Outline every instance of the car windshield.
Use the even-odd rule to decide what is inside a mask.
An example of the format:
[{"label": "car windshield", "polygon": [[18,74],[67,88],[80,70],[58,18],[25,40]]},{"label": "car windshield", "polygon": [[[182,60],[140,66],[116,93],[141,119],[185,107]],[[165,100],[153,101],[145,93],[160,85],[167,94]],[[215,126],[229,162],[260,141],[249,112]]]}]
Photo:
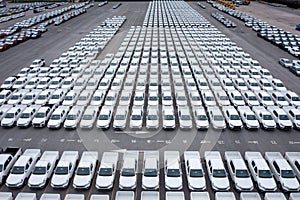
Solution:
[{"label": "car windshield", "polygon": [[134,120],[141,120],[141,116],[139,115],[132,115],[131,119]]},{"label": "car windshield", "polygon": [[205,100],[210,101],[214,101],[214,97],[210,96],[209,96],[205,98],[207,99]]},{"label": "car windshield", "polygon": [[101,176],[111,176],[112,174],[112,168],[100,168],[98,175]]},{"label": "car windshield", "polygon": [[252,115],[247,115],[246,119],[249,120],[256,120],[256,116],[251,114]]},{"label": "car windshield", "polygon": [[46,170],[47,172],[46,167],[35,167],[33,171],[33,174],[38,175],[46,174]]},{"label": "car windshield", "polygon": [[152,96],[148,99],[151,101],[157,101],[158,98],[154,96]]},{"label": "car windshield", "polygon": [[0,171],[1,173],[3,169],[3,165],[1,163],[0,167]]},{"label": "car windshield", "polygon": [[157,170],[158,169],[145,169],[144,174],[144,176],[149,177],[156,177],[158,175]]},{"label": "car windshield", "polygon": [[272,178],[272,174],[270,170],[259,170],[258,175],[260,178]]},{"label": "car windshield", "polygon": [[23,98],[26,100],[30,100],[34,97],[31,95],[27,95]]},{"label": "car windshield", "polygon": [[68,167],[57,167],[55,171],[55,174],[58,175],[67,175],[68,173]]},{"label": "car windshield", "polygon": [[90,173],[90,169],[87,167],[79,167],[77,170],[76,176],[77,175],[89,175]]},{"label": "car windshield", "polygon": [[82,119],[85,120],[92,120],[93,116],[91,115],[83,115]]},{"label": "car windshield", "polygon": [[180,177],[180,170],[178,169],[168,169],[167,172],[167,176],[170,177]]},{"label": "car windshield", "polygon": [[79,96],[78,100],[80,101],[84,101],[87,100],[87,96]]},{"label": "car windshield", "polygon": [[148,120],[157,120],[157,118],[158,120],[157,115],[148,115]]},{"label": "car windshield", "polygon": [[45,113],[40,113],[38,112],[35,116],[35,118],[44,118],[45,117]]},{"label": "car windshield", "polygon": [[19,95],[12,95],[11,99],[14,100],[15,100],[19,99]]},{"label": "car windshield", "polygon": [[172,97],[170,96],[164,96],[164,100],[172,100]]},{"label": "car windshield", "polygon": [[5,118],[10,119],[14,118],[15,114],[14,116],[14,113],[7,113],[5,116]]},{"label": "car windshield", "polygon": [[76,115],[72,114],[68,115],[67,115],[66,119],[69,120],[75,120],[77,118]]},{"label": "car windshield", "polygon": [[226,177],[226,173],[224,169],[217,169],[213,170],[213,177],[219,178],[223,178]]},{"label": "car windshield", "polygon": [[25,119],[23,118],[29,118],[30,116],[30,114],[28,113],[22,113],[20,117],[21,118]]},{"label": "car windshield", "polygon": [[229,82],[224,85],[228,86],[233,86],[233,83]]},{"label": "car windshield", "polygon": [[285,101],[285,98],[283,96],[279,96],[277,99],[277,101]]},{"label": "car windshield", "polygon": [[293,171],[291,170],[281,170],[281,177],[284,178],[295,178],[296,177]]},{"label": "car windshield", "polygon": [[261,98],[265,101],[271,101],[271,97],[267,96],[263,96],[265,97]]},{"label": "car windshield", "polygon": [[68,100],[72,100],[73,98],[73,96],[67,96],[63,99]]},{"label": "car windshield", "polygon": [[230,115],[230,120],[239,120],[240,119],[239,115]]},{"label": "car windshield", "polygon": [[167,120],[173,120],[174,118],[174,116],[172,115],[164,115],[164,119]]},{"label": "car windshield", "polygon": [[248,170],[238,170],[237,168],[236,173],[236,177],[239,178],[249,178],[250,176]]},{"label": "car windshield", "polygon": [[23,174],[25,169],[23,166],[14,166],[12,169],[11,174]]},{"label": "car windshield", "polygon": [[99,118],[99,120],[108,120],[109,118],[109,116],[107,115],[100,115]]},{"label": "car windshield", "polygon": [[191,169],[190,172],[190,177],[203,177],[203,173],[202,169]]},{"label": "car windshield", "polygon": [[199,98],[201,97],[196,96],[192,97],[192,100],[195,101],[200,101],[201,99]]},{"label": "car windshield", "polygon": [[143,97],[139,96],[136,96],[135,99],[135,101],[143,101],[144,100]]},{"label": "car windshield", "polygon": [[235,96],[234,99],[237,100],[242,100],[242,96]]},{"label": "car windshield", "polygon": [[60,115],[58,114],[53,114],[51,117],[52,120],[59,120],[60,119]]},{"label": "car windshield", "polygon": [[279,119],[282,120],[289,120],[288,116],[286,115],[279,115]]},{"label": "car windshield", "polygon": [[298,97],[292,97],[292,101],[300,101],[300,98]]},{"label": "car windshield", "polygon": [[182,115],[181,118],[181,120],[190,120],[191,119],[190,115]]},{"label": "car windshield", "polygon": [[300,120],[300,115],[297,115],[295,116],[296,120]]},{"label": "car windshield", "polygon": [[37,99],[42,100],[46,99],[46,95],[39,95]]},{"label": "car windshield", "polygon": [[133,168],[125,168],[123,169],[121,174],[123,175],[121,176],[134,176],[135,174],[135,172]]},{"label": "car windshield", "polygon": [[212,118],[214,118],[214,121],[223,121],[224,120],[223,116],[219,115],[216,115]]},{"label": "car windshield", "polygon": [[258,99],[254,96],[249,96],[249,98],[248,99],[252,101],[256,100]]},{"label": "car windshield", "polygon": [[115,120],[125,120],[125,115],[116,115],[115,118]]},{"label": "car windshield", "polygon": [[51,99],[59,99],[59,95],[52,95]]},{"label": "car windshield", "polygon": [[220,100],[228,100],[228,97],[226,96],[220,96]]},{"label": "car windshield", "polygon": [[114,101],[115,98],[111,96],[107,96],[106,99],[106,101]]},{"label": "car windshield", "polygon": [[263,115],[263,120],[273,120],[273,119],[271,115]]}]

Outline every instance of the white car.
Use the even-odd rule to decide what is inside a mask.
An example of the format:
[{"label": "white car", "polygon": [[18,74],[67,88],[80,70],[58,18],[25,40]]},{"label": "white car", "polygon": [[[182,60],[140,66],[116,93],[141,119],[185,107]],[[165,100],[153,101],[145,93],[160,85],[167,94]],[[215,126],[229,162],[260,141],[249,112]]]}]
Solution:
[{"label": "white car", "polygon": [[275,103],[275,105],[277,105],[282,108],[282,107],[289,106],[289,103],[282,93],[279,91],[273,91],[269,94],[271,94],[271,96],[273,99]]},{"label": "white car", "polygon": [[228,94],[229,97],[234,107],[235,106],[244,106],[245,104],[245,102],[241,94],[238,90],[231,90],[233,91],[229,91]]},{"label": "white car", "polygon": [[77,90],[80,91],[84,89],[87,83],[87,80],[83,78],[78,78],[75,82],[73,88],[73,90]]},{"label": "white car", "polygon": [[272,80],[272,84],[274,88],[275,89],[279,91],[283,91],[281,92],[287,91],[287,89],[281,80],[274,78]]},{"label": "white car", "polygon": [[17,79],[14,83],[11,88],[14,89],[19,89],[24,88],[27,83],[28,82],[30,78],[29,79],[26,77],[21,77]]},{"label": "white car", "polygon": [[51,187],[54,188],[66,188],[69,184],[70,180],[72,177],[74,173],[79,156],[78,151],[64,151],[56,167],[53,175],[51,181]]},{"label": "white car", "polygon": [[104,105],[110,106],[114,106],[116,103],[116,102],[118,95],[116,91],[112,91],[110,90],[107,94],[104,101]]},{"label": "white car", "polygon": [[280,129],[285,129],[289,130],[293,128],[293,124],[289,117],[288,116],[285,111],[277,106],[270,106],[267,108],[270,112],[273,118],[277,124]]},{"label": "white car", "polygon": [[248,87],[248,88],[254,92],[256,91],[260,91],[261,89],[261,88],[257,80],[253,78],[248,78],[250,79],[247,79],[246,83]]},{"label": "white car", "polygon": [[[92,96],[90,103],[90,105],[98,106],[102,105],[103,101],[104,101],[105,91],[101,90],[96,90]],[[125,104],[128,105],[130,104]]]},{"label": "white car", "polygon": [[78,96],[77,98],[76,105],[81,106],[88,106],[90,101],[92,97],[93,91],[89,90],[83,90]]},{"label": "white car", "polygon": [[268,92],[270,92],[274,91],[274,89],[272,85],[269,80],[265,79],[261,79],[260,78],[259,83],[261,87],[263,91],[264,90]]},{"label": "white car", "polygon": [[290,164],[294,171],[294,172],[298,178],[299,180],[300,178],[300,171],[299,167],[300,163],[300,152],[286,152],[285,154],[285,158],[289,163]]},{"label": "white car", "polygon": [[98,172],[96,180],[96,188],[101,190],[102,189],[107,190],[105,189],[110,189],[112,188],[114,184],[118,161],[118,152],[104,152],[102,158]]},{"label": "white car", "polygon": [[49,86],[47,87],[50,89],[56,89],[60,88],[62,84],[63,78],[59,77],[54,77],[50,82]]},{"label": "white car", "polygon": [[193,108],[193,112],[195,121],[195,125],[197,129],[201,130],[205,130],[209,128],[209,123],[207,115],[205,110],[204,107],[200,106],[194,106]]},{"label": "white car", "polygon": [[75,174],[73,182],[73,187],[76,189],[86,189],[90,188],[96,169],[96,167],[98,159],[98,152],[88,151],[84,151],[81,158],[77,168]]},{"label": "white car", "polygon": [[207,151],[205,152],[205,156],[206,166],[208,171],[208,175],[211,182],[212,189],[215,191],[227,191],[231,188],[230,187],[228,176],[224,165],[221,157],[220,153],[216,151]]},{"label": "white car", "polygon": [[201,98],[201,97],[198,91],[193,91],[189,93],[190,102],[192,106],[202,106],[203,104]]},{"label": "white car", "polygon": [[205,190],[206,188],[206,183],[204,173],[201,162],[200,153],[197,151],[185,151],[184,154],[184,159],[186,174],[187,176],[188,186],[190,190]]},{"label": "white car", "polygon": [[145,103],[144,98],[145,100],[145,95],[144,91],[135,91],[135,94],[133,100],[133,105],[136,106],[142,106],[140,107],[144,106],[144,101]]},{"label": "white car", "polygon": [[251,107],[245,106],[239,106],[237,109],[240,115],[240,117],[242,121],[247,129],[256,129],[260,128],[260,125],[255,114],[250,108]]},{"label": "white car", "polygon": [[180,162],[179,152],[177,151],[165,151],[164,154],[164,168],[165,184],[165,188],[168,190],[181,190],[183,186],[182,179],[182,172]]},{"label": "white car", "polygon": [[78,94],[79,96],[80,91],[76,90],[70,90],[64,97],[63,102],[62,100],[62,105],[69,106],[73,106],[77,100],[78,98]]},{"label": "white car", "polygon": [[225,129],[226,127],[226,123],[223,115],[221,111],[218,107],[214,106],[216,107],[208,107],[207,110],[210,121],[215,129]]},{"label": "white car", "polygon": [[83,106],[73,106],[69,112],[68,113],[64,122],[64,128],[69,129],[75,129],[77,126],[82,116],[84,108]]},{"label": "white car", "polygon": [[147,110],[146,121],[146,127],[149,129],[157,129],[159,126],[159,119],[160,121],[158,107],[156,106],[148,106]]},{"label": "white car", "polygon": [[19,118],[16,123],[18,127],[28,127],[31,123],[36,113],[39,109],[42,106],[36,105],[32,105],[29,107],[25,108],[25,110],[23,110]]},{"label": "white car", "polygon": [[4,89],[4,91],[3,89],[0,93],[0,105],[1,105],[5,104],[8,99],[9,99],[12,94],[12,91]]},{"label": "white car", "polygon": [[54,91],[54,90],[47,89],[45,90],[44,90],[40,93],[39,94],[35,100],[35,104],[38,105],[42,105],[42,106],[47,104],[51,96]]},{"label": "white car", "polygon": [[23,96],[22,101],[20,101],[20,104],[25,105],[30,105],[34,104],[35,101],[41,91],[42,90],[36,89],[34,89],[28,92]]},{"label": "white car", "polygon": [[234,182],[235,188],[239,191],[251,191],[254,189],[254,185],[251,178],[250,174],[243,158],[239,151],[226,151],[225,154],[225,159],[231,178]]},{"label": "white car", "polygon": [[249,90],[248,91],[244,91],[243,90],[242,95],[244,99],[246,104],[251,107],[255,106],[259,106],[260,104],[260,102],[259,102],[257,97],[254,92],[253,92]]},{"label": "white car", "polygon": [[22,90],[17,90],[17,91],[12,93],[7,101],[7,104],[14,105],[16,105],[20,103],[23,99],[27,92],[28,94],[29,90],[27,89],[20,89]]},{"label": "white car", "polygon": [[180,107],[178,108],[178,112],[179,124],[181,129],[191,129],[193,127],[192,116],[191,117],[189,107],[185,106],[184,107]]},{"label": "white car", "polygon": [[165,106],[172,106],[173,104],[173,100],[172,93],[169,91],[164,91],[162,94],[162,105]]},{"label": "white car", "polygon": [[40,79],[36,87],[36,89],[44,89],[48,88],[49,84],[50,84],[51,78],[47,77],[44,77]]},{"label": "white car", "polygon": [[52,93],[50,98],[48,102],[49,105],[57,105],[61,103],[64,99],[65,95],[66,95],[67,91],[62,89],[57,89],[56,91],[55,89],[53,93]]},{"label": "white car", "polygon": [[126,151],[123,156],[122,167],[120,171],[119,184],[119,188],[125,190],[132,190],[136,188],[137,181],[138,161],[139,152],[137,151]]},{"label": "white car", "polygon": [[216,100],[219,106],[227,106],[231,105],[229,98],[226,92],[222,89],[223,90],[216,90],[215,89],[214,94],[216,98]]},{"label": "white car", "polygon": [[70,108],[69,106],[60,106],[56,108],[51,115],[47,124],[47,127],[51,129],[57,129],[61,127],[65,119]]},{"label": "white car", "polygon": [[233,81],[235,86],[237,90],[241,92],[242,91],[248,90],[248,86],[246,84],[245,80],[241,78],[237,78]]},{"label": "white car", "polygon": [[264,107],[270,106],[274,106],[275,104],[270,94],[265,91],[262,90],[258,91],[260,90],[256,91],[255,92],[255,93],[261,105],[266,106]]},{"label": "white car", "polygon": [[29,67],[32,68],[39,68],[44,66],[45,64],[45,60],[43,59],[35,59]]},{"label": "white car", "polygon": [[235,90],[235,88],[233,82],[232,83],[231,79],[227,78],[225,78],[221,80],[221,83],[224,90],[228,92],[228,91]]},{"label": "white car", "polygon": [[287,107],[283,107],[283,109],[288,115],[290,119],[293,123],[293,126],[298,129],[300,129],[300,109],[298,109],[293,106],[285,106]]},{"label": "white car", "polygon": [[148,106],[156,106],[156,108],[159,104],[159,98],[157,92],[151,91],[150,91],[148,95]]},{"label": "white car", "polygon": [[94,122],[96,121],[97,117],[97,115],[99,107],[97,106],[88,106],[85,110],[82,116],[79,126],[84,129],[84,128],[89,129],[93,128]]},{"label": "white car", "polygon": [[163,118],[162,116],[163,120],[163,128],[166,129],[175,129],[176,127],[174,112],[173,106],[163,106],[162,112]]},{"label": "white car", "polygon": [[127,124],[128,107],[129,106],[123,106],[119,105],[116,110],[116,112],[114,116],[113,125],[114,129],[125,129]]},{"label": "white car", "polygon": [[37,85],[39,81],[39,78],[38,77],[34,77],[30,79],[26,84],[24,88],[27,89],[34,89]]},{"label": "white car", "polygon": [[17,79],[16,77],[12,76],[7,78],[3,81],[3,82],[0,87],[2,89],[11,89],[11,88],[14,84]]},{"label": "white car", "polygon": [[252,175],[252,177],[257,184],[259,190],[264,191],[276,191],[277,189],[277,185],[274,179],[271,171],[267,163],[263,157],[260,152],[251,152],[247,151],[246,153],[245,151],[245,159],[248,163],[248,167]]},{"label": "white car", "polygon": [[45,187],[53,172],[57,161],[58,161],[59,157],[59,152],[57,151],[45,151],[41,157],[39,161],[37,161],[36,165],[35,165],[31,175],[30,176],[28,180],[28,186],[31,188],[40,188],[40,189]]},{"label": "white car", "polygon": [[299,107],[300,105],[300,98],[296,93],[291,91],[287,91],[286,93],[285,91],[285,95],[286,99],[290,102],[289,103],[296,107]]},{"label": "white car", "polygon": [[159,187],[159,152],[157,151],[144,151],[143,165],[142,176],[142,188],[146,190],[157,190]]},{"label": "white car", "polygon": [[97,121],[97,128],[107,129],[111,126],[110,125],[112,119],[113,107],[111,106],[103,106],[100,111]]},{"label": "white car", "polygon": [[41,153],[40,149],[26,149],[22,155],[19,158],[14,165],[8,177],[7,176],[6,185],[7,187],[16,188],[20,188],[24,185],[25,181],[30,175],[36,163],[36,162],[41,155]]},{"label": "white car", "polygon": [[225,119],[226,120],[228,125],[230,129],[236,129],[240,130],[243,126],[243,124],[241,120],[240,116],[237,111],[233,106],[223,106],[222,109]]},{"label": "white car", "polygon": [[276,127],[276,123],[271,114],[271,113],[262,106],[254,106],[253,109],[253,111],[255,114],[262,127],[266,129],[275,129]]},{"label": "white car", "polygon": [[5,114],[2,119],[1,122],[1,126],[4,127],[11,127],[15,125],[21,115],[21,114],[25,109],[28,106],[24,105],[18,105],[18,106],[10,108]]},{"label": "white car", "polygon": [[202,91],[201,92],[202,96],[204,105],[207,107],[212,107],[216,106],[216,103],[215,98],[213,94],[210,90],[204,90]]},{"label": "white car", "polygon": [[141,129],[143,124],[143,107],[139,106],[136,106],[132,107],[131,115],[130,116],[130,120],[129,124],[130,128],[135,129]]},{"label": "white car", "polygon": [[53,107],[43,106],[39,108],[36,112],[36,114],[35,114],[33,119],[32,120],[32,126],[35,127],[44,127],[50,118],[51,115],[55,108],[56,107]]},{"label": "white car", "polygon": [[300,189],[300,185],[294,172],[291,166],[290,165],[280,152],[265,152],[265,158],[269,165],[274,175],[275,180],[281,184],[281,188],[286,192],[293,192],[291,191],[298,192]]}]

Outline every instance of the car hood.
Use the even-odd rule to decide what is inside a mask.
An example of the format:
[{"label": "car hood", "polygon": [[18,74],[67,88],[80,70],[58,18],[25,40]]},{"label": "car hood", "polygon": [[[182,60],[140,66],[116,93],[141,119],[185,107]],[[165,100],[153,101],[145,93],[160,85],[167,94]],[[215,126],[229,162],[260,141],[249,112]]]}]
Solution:
[{"label": "car hood", "polygon": [[12,119],[3,118],[1,122],[1,124],[10,124],[14,122],[16,120],[14,118]]},{"label": "car hood", "polygon": [[205,188],[206,184],[205,178],[204,177],[200,177],[196,178],[190,177],[188,175],[188,181],[190,186],[195,189],[200,189]]},{"label": "car hood", "polygon": [[136,176],[127,177],[121,176],[120,177],[119,183],[120,185],[121,186],[125,188],[129,188],[133,187],[136,183]]},{"label": "car hood", "polygon": [[76,124],[76,120],[67,120],[64,122],[64,126],[75,126]]},{"label": "car hood", "polygon": [[171,188],[177,189],[175,188],[180,188],[182,185],[182,177],[165,177],[165,183],[167,187],[173,189]]},{"label": "car hood", "polygon": [[142,120],[131,120],[130,122],[130,126],[133,127],[138,127],[142,126]]},{"label": "car hood", "polygon": [[33,119],[32,123],[40,123],[45,122],[45,118],[37,118]]},{"label": "car hood", "polygon": [[165,126],[174,126],[175,124],[175,120],[164,120],[163,122]]},{"label": "car hood", "polygon": [[97,185],[101,187],[108,187],[113,184],[114,180],[114,177],[112,176],[98,176],[96,182]]},{"label": "car hood", "polygon": [[287,179],[285,178],[282,185],[284,188],[287,188],[291,190],[298,190],[299,188],[299,183],[297,179],[295,178]]},{"label": "car hood", "polygon": [[90,177],[88,176],[78,176],[78,175],[74,177],[73,184],[80,187],[80,186],[84,186],[90,183]]},{"label": "car hood", "polygon": [[212,177],[212,185],[216,188],[221,189],[219,190],[224,190],[228,188],[229,188],[230,184],[229,186],[229,181],[227,177],[225,178],[218,178]]},{"label": "car hood", "polygon": [[69,180],[69,176],[67,175],[55,175],[52,177],[51,184],[58,186],[66,184]]},{"label": "car hood", "polygon": [[30,185],[39,185],[43,183],[45,180],[46,182],[47,177],[46,174],[42,175],[36,175],[32,174],[29,179],[28,182]]},{"label": "car hood", "polygon": [[245,189],[245,190],[253,188],[253,184],[251,178],[236,178],[236,185],[241,189]]},{"label": "car hood", "polygon": [[124,120],[114,120],[114,126],[117,127],[125,127],[126,123],[126,121]]},{"label": "car hood", "polygon": [[157,127],[159,123],[158,122],[157,120],[147,120],[147,126],[150,127]]},{"label": "car hood", "polygon": [[278,187],[277,186],[277,185],[274,179],[272,178],[259,178],[258,183],[259,185],[267,190],[273,190]]},{"label": "car hood", "polygon": [[24,174],[10,174],[7,179],[6,182],[7,184],[14,185],[20,183],[24,177]]},{"label": "car hood", "polygon": [[149,189],[158,187],[159,183],[159,179],[158,175],[157,177],[147,177],[143,176],[142,179],[142,183],[144,187],[149,188]]},{"label": "car hood", "polygon": [[52,126],[59,125],[61,121],[59,120],[49,120],[48,123],[49,126]]},{"label": "car hood", "polygon": [[19,118],[17,122],[17,124],[26,124],[30,122],[30,119],[26,118],[28,119],[23,119]]}]

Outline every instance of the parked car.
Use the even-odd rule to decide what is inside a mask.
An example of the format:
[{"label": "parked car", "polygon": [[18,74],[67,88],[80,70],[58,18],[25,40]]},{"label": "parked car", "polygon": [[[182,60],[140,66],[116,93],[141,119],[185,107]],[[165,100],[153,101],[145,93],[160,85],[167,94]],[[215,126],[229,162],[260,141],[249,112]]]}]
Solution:
[{"label": "parked car", "polygon": [[138,159],[139,151],[126,151],[123,156],[122,165],[120,172],[119,184],[119,188],[123,190],[132,190],[136,188],[137,182],[138,161]]},{"label": "parked car", "polygon": [[144,154],[143,160],[142,179],[142,188],[146,190],[157,190],[159,187],[159,152],[157,151],[145,151]]},{"label": "parked car", "polygon": [[181,190],[183,186],[182,179],[182,172],[180,162],[179,152],[177,151],[165,151],[164,154],[164,166],[165,184],[165,188],[168,190]]}]

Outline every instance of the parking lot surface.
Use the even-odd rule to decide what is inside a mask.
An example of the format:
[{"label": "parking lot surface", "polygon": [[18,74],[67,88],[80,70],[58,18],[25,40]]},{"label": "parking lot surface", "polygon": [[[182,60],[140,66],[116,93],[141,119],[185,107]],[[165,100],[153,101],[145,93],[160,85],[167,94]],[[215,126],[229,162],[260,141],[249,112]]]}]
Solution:
[{"label": "parking lot surface", "polygon": [[[46,127],[38,129],[32,127],[26,128],[1,128],[0,145],[5,146],[17,146],[23,149],[34,148],[45,150],[57,150],[61,152],[67,150],[75,150],[81,152],[88,150],[97,150],[101,156],[104,151],[114,151],[123,152],[127,150],[159,150],[161,158],[163,158],[163,152],[167,150],[178,150],[181,154],[186,150],[200,151],[202,159],[205,151],[215,150],[223,153],[230,150],[240,151],[243,155],[247,151],[258,151],[262,153],[269,151],[278,151],[282,153],[289,151],[299,151],[299,131],[294,129],[287,131],[276,129],[271,132],[260,128],[254,131],[245,129],[234,131],[227,128],[223,130],[216,130],[211,127],[207,130],[198,131],[194,124],[192,129],[186,130],[180,129],[180,122],[176,116],[176,130],[164,130],[161,120],[158,130],[147,130],[145,120],[141,129],[137,130],[128,128],[121,130],[115,130],[111,127],[105,130],[95,127],[87,130],[79,128],[72,130],[61,128],[57,130],[51,130]],[[154,36],[165,39],[168,43],[167,48],[173,47],[185,50],[191,47],[194,41],[189,37],[190,29],[183,29],[179,28],[173,29],[164,28],[153,31],[149,20],[148,28],[144,30],[150,33],[149,37],[141,34],[141,28],[148,21],[144,19],[148,8],[149,2],[123,2],[118,9],[111,9],[116,3],[109,3],[103,7],[95,6],[89,9],[87,13],[58,26],[51,25],[46,33],[38,40],[31,40],[0,53],[1,66],[0,71],[1,75],[0,82],[4,81],[8,76],[16,75],[23,67],[29,66],[34,59],[41,58],[45,59],[48,66],[55,59],[108,18],[115,16],[126,16],[126,21],[95,59],[103,60],[108,53],[116,54],[123,43],[126,36],[130,36],[129,30],[135,33],[134,37],[127,37],[135,44],[144,42],[153,41]],[[243,22],[225,14],[224,15],[236,23],[237,27],[233,29],[228,29],[212,17],[210,13],[218,11],[205,2],[206,10],[199,7],[196,2],[188,2],[188,4],[219,30],[246,52],[250,54],[252,58],[258,61],[262,67],[268,69],[274,77],[280,79],[288,89],[300,94],[299,78],[291,74],[278,64],[278,57],[295,58],[287,53],[262,39],[257,37],[256,33],[246,27]],[[35,192],[39,198],[43,193],[60,193],[63,198],[66,194],[77,193],[85,194],[86,199],[90,198],[91,194],[109,194],[113,200],[118,190],[118,178],[115,183],[112,191],[97,191],[95,187],[95,179],[94,177],[91,189],[82,191],[75,190],[71,183],[66,190],[55,190],[50,187],[50,182],[43,190],[34,190],[26,186],[15,190],[9,189],[4,185],[0,187],[1,192],[10,191],[15,195],[20,192]],[[160,181],[160,198],[165,200],[164,176],[162,159],[161,160]],[[150,95],[149,84],[153,77],[149,74],[142,79],[146,84],[145,95]],[[141,184],[141,174],[139,174],[136,191],[137,200],[142,192]],[[184,185],[183,189],[186,199],[189,199],[189,191],[186,178],[183,178]],[[169,76],[172,83],[176,82],[177,78],[170,69]],[[157,70],[160,79],[156,80],[161,83],[166,78],[160,75],[160,66]],[[159,102],[159,114],[162,118],[163,104]],[[175,99],[176,87],[171,85],[172,94]],[[189,89],[184,85],[185,96],[189,96]],[[212,198],[214,194],[211,188],[206,187]],[[174,103],[174,110],[176,114],[180,107]],[[193,113],[190,101],[188,102],[189,112]],[[144,120],[146,117],[147,106],[144,105]],[[142,169],[143,161],[139,160],[139,169]],[[289,22],[290,15],[282,16]],[[131,102],[128,108],[132,109],[135,105]],[[186,77],[181,74],[180,78],[184,82]],[[237,190],[231,189],[235,194],[238,198]],[[201,28],[196,28],[192,31],[201,31]],[[160,85],[159,96],[163,94]],[[261,5],[253,2],[253,6]],[[254,13],[250,13],[255,16],[262,17]],[[176,39],[175,45],[170,45]],[[241,6],[241,10],[247,8]],[[147,70],[152,71],[150,66]],[[205,181],[209,182],[207,176]],[[141,67],[136,69],[141,71]],[[117,91],[121,94],[122,90]],[[119,177],[119,171],[116,176]],[[117,102],[115,106],[116,112]]]}]

